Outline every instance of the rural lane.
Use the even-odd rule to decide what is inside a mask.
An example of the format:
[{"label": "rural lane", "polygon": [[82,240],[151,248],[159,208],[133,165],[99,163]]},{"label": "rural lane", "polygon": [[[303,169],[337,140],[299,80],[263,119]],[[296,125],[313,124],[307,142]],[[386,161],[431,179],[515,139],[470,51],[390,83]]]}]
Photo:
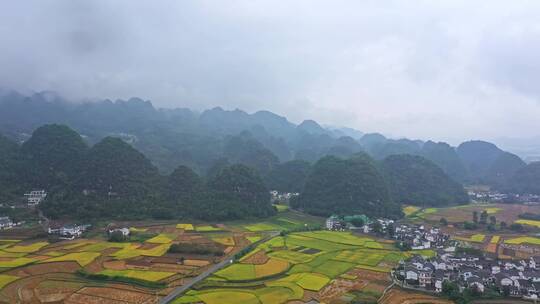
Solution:
[{"label": "rural lane", "polygon": [[[199,282],[203,280],[217,271],[234,262],[234,257],[232,258],[228,258],[224,260],[219,263],[214,265],[196,277],[188,283],[184,285],[178,287],[174,289],[171,293],[164,297],[159,301],[159,304],[167,304],[171,302],[182,294],[188,290],[194,285]],[[255,243],[250,245],[254,247],[259,244],[279,235],[281,232],[273,232],[269,234],[269,235]]]}]

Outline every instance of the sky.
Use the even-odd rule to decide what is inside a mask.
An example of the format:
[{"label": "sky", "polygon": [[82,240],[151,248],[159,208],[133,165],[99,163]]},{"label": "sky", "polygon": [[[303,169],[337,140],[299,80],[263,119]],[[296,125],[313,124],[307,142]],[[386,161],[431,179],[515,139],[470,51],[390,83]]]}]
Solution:
[{"label": "sky", "polygon": [[270,110],[296,123],[312,118],[322,124],[353,127],[365,132],[380,132],[388,136],[443,140],[454,144],[467,139],[495,139],[502,143],[507,139],[534,138],[540,142],[540,1],[455,0],[419,1],[367,0],[229,1],[156,1],[104,0],[82,1],[23,0],[0,2],[0,87],[27,92],[49,90],[56,91],[70,100],[141,97],[160,107],[187,107],[198,110],[220,106],[226,109],[240,108],[246,111]]}]

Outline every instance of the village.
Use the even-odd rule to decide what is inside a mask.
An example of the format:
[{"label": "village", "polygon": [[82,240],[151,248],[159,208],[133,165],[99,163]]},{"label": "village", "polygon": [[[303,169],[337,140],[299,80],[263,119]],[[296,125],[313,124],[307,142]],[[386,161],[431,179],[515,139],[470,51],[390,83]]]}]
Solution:
[{"label": "village", "polygon": [[[371,220],[363,215],[346,216],[340,217],[334,215],[326,219],[326,230],[349,230],[364,234],[373,234],[394,240],[397,247],[403,250],[418,250],[419,253],[406,260],[401,260],[391,274],[393,281],[402,288],[438,294],[442,293],[446,284],[454,285],[462,293],[466,288],[479,295],[490,292],[500,294],[501,296],[520,297],[526,299],[537,299],[540,295],[540,256],[533,256],[519,260],[501,260],[472,247],[461,247],[463,243],[453,239],[437,227],[426,227],[422,224],[396,224],[393,220],[383,219]],[[428,257],[422,255],[420,250],[431,249],[436,255]],[[531,249],[531,253],[537,252]]]}]

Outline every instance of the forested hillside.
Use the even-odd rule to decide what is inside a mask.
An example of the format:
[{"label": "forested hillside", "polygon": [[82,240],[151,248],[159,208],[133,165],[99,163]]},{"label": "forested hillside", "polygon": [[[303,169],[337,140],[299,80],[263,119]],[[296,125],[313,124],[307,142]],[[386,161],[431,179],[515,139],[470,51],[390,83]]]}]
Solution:
[{"label": "forested hillside", "polygon": [[92,219],[117,217],[128,219],[152,217],[157,218],[178,218],[233,219],[249,217],[266,217],[276,212],[270,203],[269,192],[256,170],[242,165],[223,165],[207,183],[188,167],[180,166],[168,176],[161,175],[157,168],[141,153],[119,138],[106,137],[90,148],[74,130],[62,125],[46,125],[37,129],[29,140],[19,148],[17,144],[4,137],[0,137],[0,167],[0,197],[4,199],[19,200],[24,192],[30,189],[46,189],[49,193],[48,198],[39,206],[50,218],[75,218]]},{"label": "forested hillside", "polygon": [[[312,120],[307,120],[297,125],[283,117],[267,111],[261,111],[249,114],[240,110],[227,111],[221,108],[215,108],[198,113],[189,109],[156,109],[150,102],[136,98],[113,101],[108,100],[80,103],[69,102],[53,92],[41,92],[28,97],[12,92],[0,96],[0,132],[8,139],[23,145],[14,149],[21,152],[16,161],[9,161],[10,166],[20,166],[21,161],[35,164],[19,170],[41,166],[33,178],[24,180],[26,187],[39,185],[48,186],[47,181],[66,183],[73,180],[69,177],[74,168],[70,163],[77,159],[84,150],[108,137],[120,138],[144,155],[159,171],[161,175],[168,175],[180,166],[189,167],[202,178],[209,180],[224,167],[239,163],[255,169],[268,187],[286,191],[301,192],[309,166],[325,156],[331,155],[346,159],[360,152],[365,152],[378,161],[392,155],[407,154],[421,156],[431,161],[457,182],[464,184],[487,184],[501,188],[525,163],[515,155],[501,150],[491,143],[477,141],[466,142],[455,148],[442,142],[401,139],[390,139],[378,133],[366,134],[350,128],[324,127]],[[37,136],[31,139],[31,134],[44,124],[62,124],[74,130],[64,143],[56,142],[53,134],[50,139]],[[67,160],[59,164],[53,159],[39,159],[57,145],[64,145],[64,154],[69,148],[75,152],[66,158],[59,153],[58,158]],[[5,166],[5,159],[10,157],[8,153],[2,157]],[[285,171],[295,176],[282,176]]]},{"label": "forested hillside", "polygon": [[372,216],[401,217],[401,206],[392,200],[387,184],[381,172],[377,169],[376,164],[368,155],[362,153],[354,156],[349,159],[342,159],[332,156],[326,156],[315,163],[306,181],[304,190],[298,198],[292,202],[292,206],[312,214],[326,216],[333,214],[359,214],[363,213]]},{"label": "forested hillside", "polygon": [[392,198],[396,201],[407,204],[423,206],[447,206],[457,204],[463,204],[469,201],[468,195],[460,184],[453,180],[432,162],[420,156],[404,155],[394,155],[386,158],[382,161],[382,167],[389,183],[390,191]]}]

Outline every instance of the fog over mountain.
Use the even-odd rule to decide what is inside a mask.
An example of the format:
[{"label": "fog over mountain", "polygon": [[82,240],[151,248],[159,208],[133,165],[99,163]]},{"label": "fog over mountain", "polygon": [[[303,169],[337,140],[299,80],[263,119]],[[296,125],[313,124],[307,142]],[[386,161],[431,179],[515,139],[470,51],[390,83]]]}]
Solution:
[{"label": "fog over mountain", "polygon": [[5,1],[0,6],[0,87],[19,91],[29,95],[35,91],[58,91],[69,100],[139,97],[153,102],[157,107],[185,107],[201,111],[218,106],[228,109],[240,108],[250,113],[260,110],[267,110],[283,115],[296,124],[310,118],[322,124],[351,127],[367,133],[380,132],[388,136],[440,140],[455,145],[470,139],[483,139],[498,142],[498,138],[511,138],[503,147],[512,149],[508,143],[540,136],[540,88],[537,84],[540,68],[537,58],[540,48],[540,1],[387,1],[233,1],[218,3],[214,1],[30,1]]}]

